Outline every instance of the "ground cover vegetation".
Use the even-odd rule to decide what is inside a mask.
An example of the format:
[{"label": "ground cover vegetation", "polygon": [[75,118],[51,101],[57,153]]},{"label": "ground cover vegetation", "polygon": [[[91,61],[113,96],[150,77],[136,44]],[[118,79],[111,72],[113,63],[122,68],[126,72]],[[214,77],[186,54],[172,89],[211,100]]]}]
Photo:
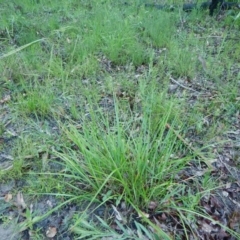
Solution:
[{"label": "ground cover vegetation", "polygon": [[145,4],[172,4],[182,6],[183,1],[157,1],[67,0],[15,0],[1,2],[0,37],[0,201],[0,239],[240,239],[240,181],[239,122],[240,52],[239,37],[240,21],[239,10],[215,11],[214,16],[210,17],[207,9],[195,9],[190,13],[183,12],[181,7],[173,12],[146,7]]}]

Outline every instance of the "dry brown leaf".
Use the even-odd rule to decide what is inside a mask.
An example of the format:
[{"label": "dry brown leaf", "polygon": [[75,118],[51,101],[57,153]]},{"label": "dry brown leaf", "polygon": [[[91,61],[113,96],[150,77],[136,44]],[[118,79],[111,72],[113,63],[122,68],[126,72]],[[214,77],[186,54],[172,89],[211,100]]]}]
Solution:
[{"label": "dry brown leaf", "polygon": [[174,84],[170,84],[168,88],[168,92],[171,93],[173,93],[178,87],[178,85]]},{"label": "dry brown leaf", "polygon": [[161,220],[166,220],[167,219],[167,215],[164,213],[162,213],[161,216]]},{"label": "dry brown leaf", "polygon": [[150,201],[148,205],[148,209],[153,210],[157,208],[158,204],[158,203],[154,201]]},{"label": "dry brown leaf", "polygon": [[9,193],[5,195],[4,198],[5,202],[10,202],[11,201],[13,197],[11,193]]},{"label": "dry brown leaf", "polygon": [[34,232],[31,230],[29,230],[28,233],[30,237],[33,237],[34,236]]},{"label": "dry brown leaf", "polygon": [[48,226],[48,230],[46,232],[46,236],[49,238],[53,238],[57,233],[57,228],[55,227],[50,226],[49,228]]},{"label": "dry brown leaf", "polygon": [[230,223],[229,225],[231,229],[237,229],[239,227],[240,217],[240,213],[237,211],[235,211],[230,217]]},{"label": "dry brown leaf", "polygon": [[226,183],[226,189],[232,188],[231,187],[232,183],[231,182],[227,182],[229,183]]},{"label": "dry brown leaf", "polygon": [[17,196],[17,200],[16,204],[17,202],[17,207],[22,209],[26,209],[27,206],[23,198],[23,196],[21,192],[18,192]]},{"label": "dry brown leaf", "polygon": [[213,229],[212,226],[211,226],[208,224],[204,222],[203,221],[201,227],[203,231],[207,233],[211,233]]},{"label": "dry brown leaf", "polygon": [[32,215],[33,211],[33,204],[31,203],[29,207],[30,212]]},{"label": "dry brown leaf", "polygon": [[138,215],[140,218],[145,217],[145,218],[149,218],[150,216],[148,213],[142,212],[139,211]]},{"label": "dry brown leaf", "polygon": [[229,235],[230,234],[226,233],[227,232],[222,229],[219,229],[221,230],[217,233],[217,237],[219,237],[216,239],[229,239]]},{"label": "dry brown leaf", "polygon": [[116,219],[119,221],[123,221],[124,219],[122,215],[113,204],[112,207],[115,213]]},{"label": "dry brown leaf", "polygon": [[228,197],[229,193],[226,191],[222,191],[222,195],[225,197]]},{"label": "dry brown leaf", "polygon": [[207,68],[205,58],[204,60],[202,56],[198,56],[198,59],[201,63],[204,70],[205,71],[207,71]]},{"label": "dry brown leaf", "polygon": [[11,100],[11,96],[9,95],[5,96],[2,100],[1,98],[0,103],[1,104],[5,103]]},{"label": "dry brown leaf", "polygon": [[204,171],[197,171],[196,170],[195,175],[199,177],[204,175],[207,171],[208,170]]},{"label": "dry brown leaf", "polygon": [[4,170],[5,171],[10,170],[13,166],[12,161],[3,161],[5,162],[1,162],[0,165],[0,170]]},{"label": "dry brown leaf", "polygon": [[51,201],[49,200],[47,200],[46,203],[50,208],[53,208],[53,205]]},{"label": "dry brown leaf", "polygon": [[122,202],[121,203],[121,209],[125,211],[127,210],[127,205],[124,201]]}]

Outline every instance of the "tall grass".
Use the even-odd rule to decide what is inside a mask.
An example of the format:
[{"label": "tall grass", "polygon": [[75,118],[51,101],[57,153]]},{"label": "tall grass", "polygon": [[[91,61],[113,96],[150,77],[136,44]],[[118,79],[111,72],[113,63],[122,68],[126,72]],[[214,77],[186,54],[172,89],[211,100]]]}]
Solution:
[{"label": "tall grass", "polygon": [[[164,94],[158,94],[153,89],[150,94],[144,96],[142,100],[142,111],[141,116],[137,121],[130,113],[127,119],[122,120],[120,104],[115,97],[114,101],[115,107],[114,116],[109,116],[105,114],[99,109],[91,109],[89,118],[83,120],[80,129],[73,125],[62,128],[68,138],[74,145],[74,151],[70,148],[66,148],[63,153],[56,153],[64,162],[65,169],[68,182],[75,190],[75,181],[83,183],[83,188],[77,189],[80,192],[88,188],[90,192],[96,193],[106,180],[108,180],[102,190],[101,194],[105,194],[110,193],[111,198],[115,201],[120,199],[137,206],[146,207],[151,200],[164,201],[166,196],[170,197],[176,191],[178,185],[173,178],[186,164],[191,159],[190,155],[182,156],[183,146],[182,142],[177,138],[176,134],[172,129],[177,128],[180,132],[178,114],[176,114],[174,105],[171,100],[166,100]],[[170,129],[166,128],[169,123],[173,127]],[[162,103],[162,106],[155,104]]]}]

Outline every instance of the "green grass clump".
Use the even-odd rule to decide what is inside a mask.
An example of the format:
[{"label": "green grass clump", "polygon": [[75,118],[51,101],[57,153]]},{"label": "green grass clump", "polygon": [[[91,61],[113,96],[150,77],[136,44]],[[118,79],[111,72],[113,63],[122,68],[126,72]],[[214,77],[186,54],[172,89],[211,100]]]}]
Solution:
[{"label": "green grass clump", "polygon": [[55,96],[50,92],[46,92],[42,93],[38,91],[34,90],[33,90],[19,96],[17,100],[18,102],[18,106],[19,110],[22,115],[34,115],[42,117],[46,117],[50,115],[52,111]]},{"label": "green grass clump", "polygon": [[[87,198],[94,202],[105,202],[117,205],[123,201],[138,211],[141,210],[146,211],[150,202],[155,201],[159,206],[158,210],[164,209],[168,204],[168,200],[178,195],[185,187],[176,181],[175,177],[195,155],[185,153],[186,149],[183,142],[179,139],[174,128],[180,133],[183,125],[179,119],[179,116],[171,99],[167,100],[166,95],[158,93],[151,88],[145,87],[142,91],[142,115],[137,119],[130,114],[123,122],[121,103],[115,99],[115,109],[113,117],[107,114],[98,109],[91,110],[88,118],[82,121],[80,129],[73,125],[63,126],[63,130],[70,142],[72,147],[63,148],[60,152],[53,153],[63,161],[62,165],[65,173],[61,174],[64,179],[63,185],[65,185],[68,193],[78,199],[78,202],[85,202]],[[82,226],[82,219],[83,215],[77,217],[77,220],[72,229],[76,233],[86,227]],[[193,197],[190,193],[189,197]]]},{"label": "green grass clump", "polygon": [[[118,109],[116,105],[115,112],[115,119],[113,123],[103,116],[97,118],[91,114],[91,121],[85,120],[80,131],[72,125],[65,132],[70,140],[76,145],[78,151],[67,150],[66,154],[59,154],[66,164],[66,172],[71,172],[69,179],[73,176],[90,188],[95,192],[100,188],[107,179],[109,179],[105,186],[102,194],[111,191],[112,197],[117,199],[120,197],[135,205],[145,206],[151,199],[163,199],[174,186],[173,176],[184,167],[190,158],[186,157],[173,158],[174,153],[177,156],[181,152],[182,144],[177,138],[176,134],[171,130],[167,129],[166,126],[172,113],[172,107],[170,104],[167,109],[160,109],[162,114],[152,111],[153,107],[149,105],[155,102],[151,102],[146,109],[138,126],[134,123],[134,119],[130,118],[128,122],[121,122]],[[158,116],[158,119],[152,120]],[[174,121],[172,126],[175,127]]]},{"label": "green grass clump", "polygon": [[143,15],[142,19],[143,23],[142,23],[144,30],[144,40],[151,44],[153,47],[162,48],[166,47],[170,47],[176,33],[175,31],[175,27],[174,25],[177,19],[176,16],[165,12],[163,11],[160,15],[158,10],[153,10],[150,14],[146,12]]}]

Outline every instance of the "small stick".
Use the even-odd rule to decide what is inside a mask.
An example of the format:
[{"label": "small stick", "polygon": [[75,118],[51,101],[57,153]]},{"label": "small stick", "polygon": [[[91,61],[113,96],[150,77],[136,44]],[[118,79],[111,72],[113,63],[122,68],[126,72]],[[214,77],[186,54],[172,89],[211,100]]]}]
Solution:
[{"label": "small stick", "polygon": [[197,92],[197,91],[191,88],[185,86],[178,82],[174,79],[171,77],[170,78],[171,82],[172,81],[181,87],[188,90],[192,91]]}]

